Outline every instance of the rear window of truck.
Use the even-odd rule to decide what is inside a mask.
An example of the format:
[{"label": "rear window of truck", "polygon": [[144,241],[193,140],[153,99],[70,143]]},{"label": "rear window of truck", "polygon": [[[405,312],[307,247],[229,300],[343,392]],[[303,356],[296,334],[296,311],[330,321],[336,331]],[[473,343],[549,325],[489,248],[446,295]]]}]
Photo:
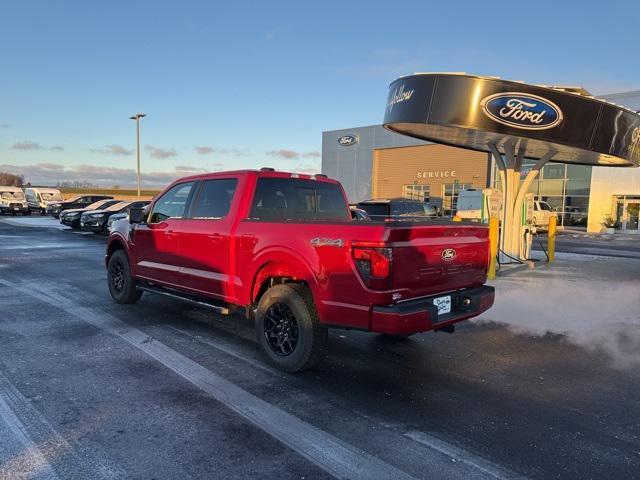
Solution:
[{"label": "rear window of truck", "polygon": [[251,211],[250,218],[261,220],[349,220],[350,216],[345,199],[340,188],[337,184],[303,179],[277,178],[259,178],[257,184]]}]

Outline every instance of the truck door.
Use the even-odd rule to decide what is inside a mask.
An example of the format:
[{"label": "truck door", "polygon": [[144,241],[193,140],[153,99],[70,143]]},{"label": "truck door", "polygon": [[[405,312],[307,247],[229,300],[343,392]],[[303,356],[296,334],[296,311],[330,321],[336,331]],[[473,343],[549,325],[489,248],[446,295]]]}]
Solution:
[{"label": "truck door", "polygon": [[217,178],[202,181],[198,191],[195,195],[188,213],[182,223],[181,248],[182,268],[184,286],[195,292],[223,300],[230,300],[234,297],[233,284],[237,279],[230,270],[230,237],[234,214],[230,215],[231,206],[238,182],[238,178]]},{"label": "truck door", "polygon": [[154,203],[146,223],[136,225],[133,235],[132,242],[136,247],[132,250],[135,256],[131,259],[137,276],[163,284],[178,286],[182,284],[180,269],[182,262],[180,255],[180,235],[182,220],[192,194],[194,182],[179,183],[165,193]]}]

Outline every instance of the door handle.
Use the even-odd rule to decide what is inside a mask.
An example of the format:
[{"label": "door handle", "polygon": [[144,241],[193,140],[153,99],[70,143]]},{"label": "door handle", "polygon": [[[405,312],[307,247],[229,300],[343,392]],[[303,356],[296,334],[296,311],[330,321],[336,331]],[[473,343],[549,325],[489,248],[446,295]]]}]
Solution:
[{"label": "door handle", "polygon": [[164,232],[167,237],[171,237],[174,236],[174,231],[172,230],[168,230]]},{"label": "door handle", "polygon": [[223,240],[223,235],[219,234],[210,234],[206,236],[214,242],[219,242]]}]

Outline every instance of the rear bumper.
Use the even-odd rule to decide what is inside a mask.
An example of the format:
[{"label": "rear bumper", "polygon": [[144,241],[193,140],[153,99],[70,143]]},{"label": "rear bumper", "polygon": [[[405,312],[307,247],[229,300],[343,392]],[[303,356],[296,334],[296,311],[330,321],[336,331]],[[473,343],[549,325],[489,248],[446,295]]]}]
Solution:
[{"label": "rear bumper", "polygon": [[[494,287],[488,286],[480,287],[435,295],[384,307],[373,307],[371,315],[371,331],[380,333],[396,335],[417,333],[444,327],[476,316],[490,308],[494,304],[495,291]],[[438,316],[437,309],[433,302],[435,298],[451,295],[451,312]]]}]

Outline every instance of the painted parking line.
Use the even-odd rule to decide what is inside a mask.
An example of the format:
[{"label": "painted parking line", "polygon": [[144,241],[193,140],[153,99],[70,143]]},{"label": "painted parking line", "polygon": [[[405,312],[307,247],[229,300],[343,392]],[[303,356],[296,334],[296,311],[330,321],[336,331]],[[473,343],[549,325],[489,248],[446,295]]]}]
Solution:
[{"label": "painted parking line", "polygon": [[183,355],[114,317],[99,311],[80,306],[61,296],[54,290],[42,285],[28,286],[0,279],[0,284],[12,288],[65,311],[69,314],[119,338],[142,351],[208,394],[245,419],[336,478],[353,479],[408,480],[414,478],[396,467],[360,450],[332,435],[313,426],[253,395]]},{"label": "painted parking line", "polygon": [[59,478],[43,454],[29,434],[27,429],[20,419],[25,413],[27,401],[8,381],[0,372],[0,478],[4,479],[15,478],[37,478],[55,480]]}]

